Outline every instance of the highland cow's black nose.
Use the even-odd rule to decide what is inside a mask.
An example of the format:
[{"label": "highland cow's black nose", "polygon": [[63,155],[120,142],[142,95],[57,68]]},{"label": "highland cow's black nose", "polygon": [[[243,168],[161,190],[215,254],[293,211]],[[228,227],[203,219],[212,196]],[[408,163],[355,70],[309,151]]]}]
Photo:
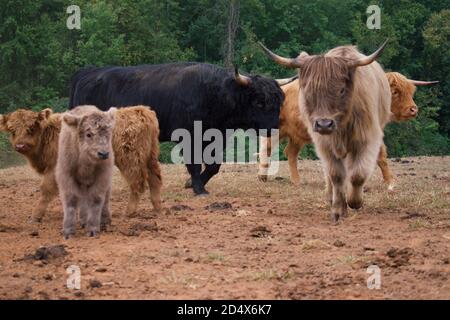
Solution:
[{"label": "highland cow's black nose", "polygon": [[100,159],[105,160],[109,158],[109,152],[98,152],[98,155]]},{"label": "highland cow's black nose", "polygon": [[315,131],[321,134],[327,134],[331,133],[334,128],[335,124],[335,123],[333,120],[329,119],[318,119],[320,120],[316,120],[314,124],[314,131]]}]

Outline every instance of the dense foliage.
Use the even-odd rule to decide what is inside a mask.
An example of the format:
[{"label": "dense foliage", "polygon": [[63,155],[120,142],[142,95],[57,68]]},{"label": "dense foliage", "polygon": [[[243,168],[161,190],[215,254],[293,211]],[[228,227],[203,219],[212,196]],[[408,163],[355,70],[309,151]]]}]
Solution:
[{"label": "dense foliage", "polygon": [[[441,84],[432,88],[419,88],[415,99],[421,109],[419,119],[405,123],[388,125],[386,140],[391,156],[438,154],[450,154],[450,40],[450,0],[392,0],[376,1],[354,0],[240,0],[93,0],[50,0],[30,1],[2,0],[0,11],[0,114],[22,107],[37,109],[50,106],[57,110],[64,110],[67,104],[69,78],[78,68],[88,65],[129,65],[178,61],[204,61],[223,65],[230,48],[226,44],[229,37],[229,17],[233,8],[234,18],[238,17],[235,34],[232,38],[232,61],[244,72],[259,73],[274,77],[292,76],[293,71],[285,70],[271,62],[257,46],[256,41],[260,40],[275,51],[286,56],[296,56],[302,49],[312,53],[320,53],[338,45],[354,43],[365,53],[372,52],[386,37],[391,40],[380,61],[386,70],[399,71],[412,78],[424,80],[440,80]],[[370,3],[381,7],[381,30],[369,30],[366,25],[367,15],[366,10]],[[81,8],[81,30],[68,30],[66,8],[73,3]],[[302,155],[314,155],[309,148]]]}]

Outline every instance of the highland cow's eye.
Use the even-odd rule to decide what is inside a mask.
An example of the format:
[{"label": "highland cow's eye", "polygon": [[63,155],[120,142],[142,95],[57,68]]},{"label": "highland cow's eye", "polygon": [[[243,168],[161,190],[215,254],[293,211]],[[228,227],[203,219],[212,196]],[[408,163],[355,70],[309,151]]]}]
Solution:
[{"label": "highland cow's eye", "polygon": [[344,96],[346,92],[346,88],[342,88],[339,93],[341,95],[339,96]]},{"label": "highland cow's eye", "polygon": [[398,91],[397,90],[393,90],[392,94],[394,95],[398,95]]},{"label": "highland cow's eye", "polygon": [[92,134],[90,133],[88,133],[86,134],[87,138],[91,138],[92,136]]}]

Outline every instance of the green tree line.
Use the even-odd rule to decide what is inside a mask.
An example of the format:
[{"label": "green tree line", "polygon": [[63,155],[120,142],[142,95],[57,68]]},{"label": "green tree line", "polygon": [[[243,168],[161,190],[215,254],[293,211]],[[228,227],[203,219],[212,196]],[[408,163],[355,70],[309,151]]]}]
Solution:
[{"label": "green tree line", "polygon": [[[441,80],[440,85],[430,88],[419,88],[415,99],[420,109],[419,118],[405,123],[392,123],[386,129],[386,141],[391,156],[450,154],[450,21],[450,0],[385,0],[381,1],[343,0],[161,0],[51,0],[31,1],[1,0],[0,12],[0,113],[6,113],[22,107],[38,110],[49,106],[58,111],[65,111],[68,101],[70,76],[83,66],[130,65],[183,61],[201,61],[227,66],[234,64],[243,72],[261,74],[272,77],[287,77],[295,73],[273,64],[255,43],[260,40],[279,54],[294,57],[302,50],[312,53],[321,53],[339,45],[356,43],[362,52],[370,53],[386,39],[391,40],[380,60],[385,70],[398,71],[411,78],[423,80]],[[381,8],[381,29],[371,31],[367,26],[367,7],[374,4]],[[69,5],[78,5],[81,10],[81,29],[68,30],[66,23],[69,14],[65,11]],[[303,156],[314,156],[313,147],[303,151]],[[4,135],[0,140],[0,148],[5,148]],[[166,146],[161,150],[171,150]]]}]

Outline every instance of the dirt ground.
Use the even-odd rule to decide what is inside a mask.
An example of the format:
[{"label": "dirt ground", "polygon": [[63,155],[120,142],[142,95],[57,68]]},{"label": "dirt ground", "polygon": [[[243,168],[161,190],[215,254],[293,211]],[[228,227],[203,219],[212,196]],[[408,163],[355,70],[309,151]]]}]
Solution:
[{"label": "dirt ground", "polygon": [[[0,170],[0,299],[342,299],[450,299],[450,157],[390,159],[391,167],[397,175],[396,192],[387,192],[378,169],[367,186],[364,209],[351,211],[341,224],[334,226],[329,218],[320,163],[316,161],[300,161],[301,185],[290,185],[286,163],[282,164],[279,177],[266,183],[256,181],[256,165],[226,165],[207,187],[211,194],[205,197],[197,197],[183,187],[187,174],[183,166],[163,165],[165,213],[152,213],[148,193],[142,199],[139,213],[133,218],[124,215],[129,189],[115,171],[112,199],[113,226],[97,238],[88,238],[81,229],[74,238],[65,241],[60,233],[62,226],[62,210],[59,200],[54,200],[41,226],[29,224],[27,220],[38,197],[39,178],[27,165]],[[66,268],[76,264],[81,270],[81,290],[68,289]],[[377,265],[381,272],[381,289],[368,290],[368,265]],[[65,255],[47,255],[39,246],[64,245]]]}]

